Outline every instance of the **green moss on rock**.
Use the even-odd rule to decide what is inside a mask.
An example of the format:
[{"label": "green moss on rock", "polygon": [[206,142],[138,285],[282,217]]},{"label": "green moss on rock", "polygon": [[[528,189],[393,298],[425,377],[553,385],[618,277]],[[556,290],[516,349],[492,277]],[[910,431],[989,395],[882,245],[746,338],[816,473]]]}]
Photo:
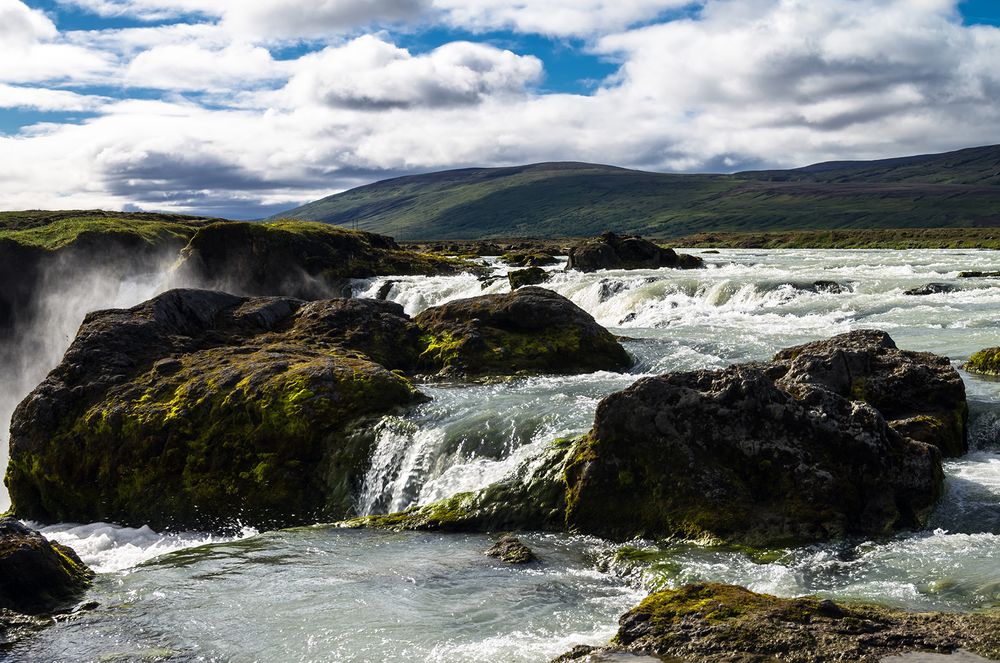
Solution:
[{"label": "green moss on rock", "polygon": [[996,377],[1000,377],[1000,347],[993,347],[975,352],[970,358],[962,367],[966,371],[971,373]]},{"label": "green moss on rock", "polygon": [[596,323],[590,315],[565,298],[551,291],[536,287],[523,287],[509,294],[484,296],[454,301],[428,309],[414,319],[421,329],[426,348],[419,363],[424,371],[473,376],[486,375],[512,375],[522,373],[580,373],[601,370],[622,370],[630,365],[631,359],[613,335]]},{"label": "green moss on rock", "polygon": [[[238,522],[256,526],[290,525],[344,517],[352,510],[352,492],[366,465],[373,437],[363,424],[421,398],[407,378],[369,361],[364,354],[339,345],[344,340],[314,319],[305,325],[302,315],[315,307],[295,300],[250,300],[200,291],[173,291],[128,311],[108,311],[89,316],[63,362],[16,411],[12,432],[11,459],[6,480],[17,516],[44,521],[109,521],[162,528],[222,528]],[[369,307],[383,307],[384,302],[370,302]]]},{"label": "green moss on rock", "polygon": [[1000,613],[912,613],[866,604],[840,604],[812,597],[783,598],[751,592],[745,588],[718,584],[696,584],[652,594],[620,619],[620,629],[608,647],[599,649],[582,647],[556,660],[567,661],[594,655],[641,654],[682,661],[739,661],[743,663],[821,663],[833,661],[876,663],[889,656],[913,652],[951,653],[962,648],[993,659],[1000,651]]}]

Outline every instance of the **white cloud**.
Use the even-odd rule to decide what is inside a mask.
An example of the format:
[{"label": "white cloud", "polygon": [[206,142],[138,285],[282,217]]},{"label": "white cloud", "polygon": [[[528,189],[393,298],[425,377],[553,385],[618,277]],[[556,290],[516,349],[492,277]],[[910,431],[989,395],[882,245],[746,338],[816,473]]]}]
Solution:
[{"label": "white cloud", "polygon": [[95,77],[108,70],[110,64],[106,58],[95,52],[79,47],[55,42],[59,36],[56,26],[42,12],[30,8],[19,0],[0,0],[0,82],[12,82],[17,83],[52,80],[62,81]]},{"label": "white cloud", "polygon": [[[963,26],[953,0],[709,0],[693,18],[629,28],[680,2],[529,0],[438,1],[429,16],[478,29],[503,25],[551,34],[587,34],[592,53],[621,62],[621,70],[591,95],[539,93],[534,86],[543,73],[539,59],[487,45],[456,41],[422,53],[396,46],[389,33],[358,37],[291,60],[281,60],[268,42],[237,36],[226,3],[215,3],[215,22],[57,35],[45,17],[0,0],[0,7],[17,10],[34,35],[9,52],[69,46],[98,59],[95,66],[78,71],[75,60],[47,70],[55,80],[81,80],[83,75],[102,76],[106,85],[155,87],[165,90],[164,100],[104,103],[71,90],[12,85],[0,88],[0,104],[84,110],[88,103],[101,115],[73,125],[39,124],[13,137],[0,137],[0,208],[98,206],[211,211],[301,201],[377,178],[417,170],[558,160],[583,160],[662,170],[709,170],[803,164],[831,158],[873,158],[942,150],[996,142],[1000,129],[1000,28]],[[321,14],[328,5],[302,2],[299,16],[269,34],[301,33],[301,16],[312,16],[324,31],[341,19]],[[149,10],[181,6],[164,0],[141,0]],[[201,104],[176,97],[175,91],[209,93],[192,95]],[[264,0],[261,11],[283,6],[275,0]],[[247,30],[264,21],[256,13]]]},{"label": "white cloud", "polygon": [[260,84],[267,81],[276,81],[287,77],[288,66],[273,60],[269,51],[262,47],[236,43],[220,49],[210,49],[202,47],[195,43],[159,45],[139,53],[129,64],[123,80],[130,86],[171,90],[226,90],[231,91]]},{"label": "white cloud", "polygon": [[0,84],[0,108],[17,109],[28,109],[44,111],[96,111],[108,105],[112,101],[105,97],[79,94],[71,91]]},{"label": "white cloud", "polygon": [[440,107],[478,103],[488,97],[523,93],[526,86],[538,81],[542,72],[542,62],[533,56],[522,56],[486,45],[466,42],[455,42],[444,45],[424,55],[415,55],[373,36],[363,36],[341,47],[331,48],[304,57],[295,65],[298,70],[281,96],[299,103],[318,103],[338,107],[381,109],[420,106]]},{"label": "white cloud", "polygon": [[461,0],[433,0],[435,8],[445,12],[447,21],[456,26],[474,30],[510,29],[522,32],[562,36],[586,36],[620,30],[638,22],[654,19],[666,11],[699,4],[699,0]]}]

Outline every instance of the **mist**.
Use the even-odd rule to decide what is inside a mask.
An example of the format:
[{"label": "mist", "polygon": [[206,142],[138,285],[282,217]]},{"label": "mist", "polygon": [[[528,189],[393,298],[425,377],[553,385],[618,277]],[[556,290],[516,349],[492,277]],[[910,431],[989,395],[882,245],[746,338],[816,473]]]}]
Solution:
[{"label": "mist", "polygon": [[[141,273],[131,270],[124,274],[121,265],[96,264],[100,259],[78,255],[63,256],[48,264],[33,298],[32,308],[16,321],[11,336],[0,343],[0,371],[6,377],[0,385],[0,464],[5,471],[9,460],[10,426],[12,414],[17,406],[46,376],[60,361],[73,340],[85,316],[92,311],[110,308],[127,308],[138,304],[167,289],[177,256],[176,252],[165,251],[145,261]],[[5,485],[0,488],[0,511],[6,511],[12,505]]]}]

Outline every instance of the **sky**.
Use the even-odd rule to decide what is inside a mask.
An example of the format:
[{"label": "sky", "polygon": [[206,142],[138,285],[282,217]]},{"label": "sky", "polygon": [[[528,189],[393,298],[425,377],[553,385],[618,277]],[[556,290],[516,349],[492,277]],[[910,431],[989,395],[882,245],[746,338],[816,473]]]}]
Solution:
[{"label": "sky", "polygon": [[236,218],[260,218],[320,197],[380,179],[441,169],[582,160],[664,172],[718,172],[799,166],[826,160],[883,158],[1000,143],[1000,0],[252,0],[0,0],[0,209],[87,209],[170,211]]}]

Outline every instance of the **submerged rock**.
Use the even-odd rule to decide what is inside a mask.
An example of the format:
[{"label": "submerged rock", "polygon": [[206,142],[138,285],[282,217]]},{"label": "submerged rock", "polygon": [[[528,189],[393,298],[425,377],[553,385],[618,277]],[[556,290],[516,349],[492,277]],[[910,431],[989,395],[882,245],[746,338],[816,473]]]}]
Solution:
[{"label": "submerged rock", "polygon": [[212,224],[199,230],[184,249],[175,276],[175,283],[221,290],[247,296],[286,296],[309,299],[350,296],[349,279],[388,275],[442,274],[457,273],[470,266],[462,261],[400,249],[392,238],[376,234],[349,230],[327,224],[287,220],[267,223],[247,223],[235,222]]},{"label": "submerged rock", "polygon": [[512,291],[523,286],[536,285],[546,282],[550,277],[549,273],[544,270],[540,267],[530,267],[526,269],[512,271],[507,274]]},{"label": "submerged rock", "polygon": [[500,538],[485,554],[509,564],[523,564],[528,563],[536,559],[534,552],[525,544],[516,537],[509,535],[505,535]]},{"label": "submerged rock", "polygon": [[993,347],[978,351],[972,355],[968,361],[961,367],[969,373],[991,376],[1000,377],[1000,347]]},{"label": "submerged rock", "polygon": [[601,370],[623,370],[631,364],[630,357],[613,335],[594,321],[593,317],[561,295],[546,289],[531,286],[520,288],[508,294],[487,295],[454,301],[428,309],[416,317],[415,321],[425,335],[426,349],[419,360],[426,371],[475,376],[488,375],[511,375],[519,373],[583,373]]},{"label": "submerged rock", "polygon": [[285,298],[248,299],[210,291],[172,290],[132,309],[101,311],[88,315],[62,362],[18,407],[12,419],[11,458],[6,480],[16,516],[42,521],[110,522],[158,528],[217,529],[239,522],[254,526],[290,525],[344,517],[353,509],[352,491],[367,462],[371,441],[363,423],[422,398],[407,379],[371,361],[369,354],[389,363],[407,363],[416,359],[418,333],[397,304],[372,301],[306,302]]},{"label": "submerged rock", "polygon": [[89,586],[94,574],[79,558],[73,550],[60,544],[49,541],[39,533],[10,518],[2,518],[0,522],[0,609],[31,615],[36,615],[56,612],[70,609]]},{"label": "submerged rock", "polygon": [[925,296],[934,294],[949,293],[958,290],[954,285],[946,283],[929,283],[922,286],[920,286],[904,291],[903,295],[912,296]]},{"label": "submerged rock", "polygon": [[[951,380],[938,356],[898,351],[888,336],[879,332],[858,332],[780,353],[772,364],[736,365],[724,370],[668,374],[644,379],[600,401],[592,430],[581,438],[557,441],[542,464],[480,491],[404,512],[353,522],[353,526],[480,531],[501,531],[523,529],[568,530],[622,540],[638,537],[668,537],[759,546],[786,545],[856,536],[882,536],[923,526],[942,490],[941,451],[931,444],[908,437],[895,430],[864,396],[893,413],[897,404],[885,392],[912,399],[911,407],[928,406],[932,418],[939,410],[935,398],[948,399]],[[845,366],[869,387],[840,395],[840,383],[828,379]],[[932,393],[925,398],[905,391],[920,386]],[[910,387],[893,381],[916,375]]]},{"label": "submerged rock", "polygon": [[636,654],[656,656],[683,663],[821,663],[836,661],[878,663],[885,657],[911,652],[951,653],[963,649],[994,659],[1000,656],[1000,613],[912,613],[866,604],[842,604],[810,597],[787,599],[756,593],[735,585],[697,584],[654,593],[620,619],[620,629],[606,648],[579,647],[555,660],[566,661],[619,654]]},{"label": "submerged rock", "polygon": [[[968,450],[967,435],[968,410],[964,383],[947,358],[927,353],[899,350],[887,333],[875,330],[857,330],[828,339],[783,350],[775,356],[771,375],[780,378],[778,386],[794,394],[799,385],[818,385],[847,399],[864,401],[877,409],[893,429],[905,436],[937,446],[945,456],[960,456]],[[778,377],[776,370],[785,371]]]},{"label": "submerged rock", "polygon": [[591,272],[603,269],[654,269],[664,267],[686,269],[704,267],[702,258],[685,254],[678,254],[670,248],[665,249],[647,240],[632,236],[621,236],[608,232],[597,238],[588,240],[571,248],[567,270]]}]

